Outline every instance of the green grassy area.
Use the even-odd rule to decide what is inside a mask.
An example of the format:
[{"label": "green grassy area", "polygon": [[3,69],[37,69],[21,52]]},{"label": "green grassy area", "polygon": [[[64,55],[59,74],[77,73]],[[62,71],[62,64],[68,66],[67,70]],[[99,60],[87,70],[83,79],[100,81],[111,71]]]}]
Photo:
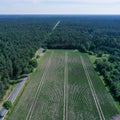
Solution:
[{"label": "green grassy area", "polygon": [[106,118],[108,120],[112,117],[110,116],[113,116],[118,113],[118,111],[116,107],[115,106],[114,100],[113,99],[109,92],[110,91],[107,91],[103,83],[100,79],[98,75],[97,73],[96,75],[96,72],[93,67],[93,65],[90,61],[88,56],[85,54],[83,54],[84,59],[87,66],[88,71],[93,82],[93,84],[97,94],[101,107]]},{"label": "green grassy area", "polygon": [[[8,120],[11,115],[13,112],[15,108],[18,103],[20,98],[21,98],[21,96],[25,89],[31,79],[30,79],[32,74],[33,74],[37,69],[38,68],[34,68],[32,73],[29,76],[27,80],[22,88],[22,89],[16,99],[13,105],[13,106],[9,111],[5,118],[5,120]],[[11,80],[10,84],[11,83],[12,84],[11,87],[12,90],[9,92],[8,97],[9,95],[16,86],[18,82],[19,84],[21,77],[22,79],[24,75],[20,75],[20,77],[19,75],[17,80]],[[40,58],[40,56],[38,60],[37,59],[38,63],[39,65],[40,63],[43,59],[43,57]],[[35,55],[36,57],[37,53],[37,51]],[[44,55],[44,54],[43,53],[43,55]]]},{"label": "green grassy area", "polygon": [[94,65],[95,60],[97,59],[101,59],[101,60],[105,59],[108,60],[109,56],[109,54],[103,54],[102,57],[98,57],[95,55],[89,55],[90,62],[91,61]]},{"label": "green grassy area", "polygon": [[45,68],[45,65],[47,62],[50,54],[49,50],[44,57],[43,55],[38,62],[39,62],[39,64],[36,70],[36,71],[31,74],[29,83],[26,87],[17,104],[15,107],[13,112],[12,113],[11,117],[9,119],[15,120],[19,119],[17,120],[24,120],[26,116],[26,114],[29,110],[29,108],[34,98],[35,97],[31,97],[35,95],[39,81],[40,81],[40,78],[38,77],[41,77]]},{"label": "green grassy area", "polygon": [[99,116],[95,105],[94,100],[91,93],[88,83],[87,78],[86,80],[85,72],[84,72],[80,57],[80,53],[78,51],[76,52],[70,52],[69,55],[69,60],[68,64],[69,68],[69,83],[68,81],[69,87],[69,115],[70,115],[69,119],[72,120],[77,120],[75,119],[82,120],[82,119],[89,120],[99,120]]},{"label": "green grassy area", "polygon": [[[100,72],[99,74],[96,70],[96,72],[98,75],[100,79],[104,85],[106,89],[109,93],[113,100],[116,107],[119,112],[120,112],[120,105],[118,101],[115,101],[113,97],[109,91],[109,88],[106,84],[103,76],[101,74],[100,76]],[[96,68],[95,63],[94,65],[95,60],[100,59],[101,60],[105,59],[108,60],[109,56],[109,54],[103,54],[103,56],[102,57],[98,57],[95,55],[88,55],[91,62],[94,68]],[[114,64],[111,64],[110,62],[111,66],[113,65],[114,67]]]},{"label": "green grassy area", "polygon": [[[97,59],[101,60],[106,59],[108,59],[109,55],[108,54],[104,54],[102,57],[98,57],[95,55],[88,55],[91,63],[92,63],[94,68],[96,68],[96,65],[94,64]],[[96,71],[99,76],[99,77],[105,86],[104,77],[102,76]],[[108,90],[107,86],[106,89]]]},{"label": "green grassy area", "polygon": [[[107,120],[111,119],[111,117],[117,114],[118,114],[117,108],[116,108],[113,100],[109,93],[106,90],[103,83],[102,83],[97,74],[94,70],[93,66],[90,61],[87,55],[74,50],[48,50],[44,55],[40,57],[38,66],[35,71],[31,74],[30,80],[13,111],[9,118],[9,120],[27,120],[25,119],[34,120],[63,120],[64,117],[69,119],[70,120],[79,120],[83,119],[88,120],[100,120],[100,118],[98,110],[93,97],[93,93],[91,91],[86,74],[82,60],[83,59],[85,65],[87,69],[86,69],[90,77],[94,87],[96,95],[98,99],[99,104],[103,112],[105,119]],[[92,57],[92,61],[96,58]]]}]

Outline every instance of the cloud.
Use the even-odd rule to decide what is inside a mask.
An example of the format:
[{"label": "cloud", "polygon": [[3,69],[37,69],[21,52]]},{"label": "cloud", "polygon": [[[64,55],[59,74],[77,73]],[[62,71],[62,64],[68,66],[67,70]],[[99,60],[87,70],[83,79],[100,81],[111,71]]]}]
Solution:
[{"label": "cloud", "polygon": [[12,3],[10,2],[14,3],[12,2],[17,3],[25,3],[40,4],[42,3],[47,4],[84,4],[89,5],[87,4],[92,5],[92,4],[95,5],[96,4],[101,5],[106,4],[104,5],[108,4],[106,5],[111,4],[112,5],[116,4],[120,4],[120,0],[13,0],[7,1],[9,0],[5,0],[2,2],[8,2]]},{"label": "cloud", "polygon": [[28,3],[36,4],[41,2],[43,0],[16,0],[16,2],[19,1],[19,2]]},{"label": "cloud", "polygon": [[35,4],[39,2],[39,0],[31,0],[33,4],[34,3]]},{"label": "cloud", "polygon": [[15,13],[22,14],[26,13],[37,14],[120,14],[120,0],[0,0],[0,14],[11,14]]},{"label": "cloud", "polygon": [[50,4],[55,3],[62,3],[62,4],[66,3],[71,4],[69,3],[74,3],[75,5],[75,3],[79,4],[83,3],[81,4],[115,4],[120,3],[120,0],[41,0],[46,3],[52,3]]}]

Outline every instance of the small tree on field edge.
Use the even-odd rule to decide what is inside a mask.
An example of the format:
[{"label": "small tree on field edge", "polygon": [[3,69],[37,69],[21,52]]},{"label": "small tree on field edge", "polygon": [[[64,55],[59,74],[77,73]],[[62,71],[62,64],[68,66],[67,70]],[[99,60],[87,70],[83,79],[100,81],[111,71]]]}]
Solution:
[{"label": "small tree on field edge", "polygon": [[12,108],[12,102],[11,101],[8,101],[4,102],[3,106],[8,110],[8,109]]}]

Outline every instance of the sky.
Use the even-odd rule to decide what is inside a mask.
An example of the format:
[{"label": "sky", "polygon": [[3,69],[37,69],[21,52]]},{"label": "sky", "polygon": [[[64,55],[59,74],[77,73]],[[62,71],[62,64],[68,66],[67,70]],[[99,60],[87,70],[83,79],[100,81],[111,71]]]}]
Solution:
[{"label": "sky", "polygon": [[120,14],[120,0],[0,0],[0,14]]}]

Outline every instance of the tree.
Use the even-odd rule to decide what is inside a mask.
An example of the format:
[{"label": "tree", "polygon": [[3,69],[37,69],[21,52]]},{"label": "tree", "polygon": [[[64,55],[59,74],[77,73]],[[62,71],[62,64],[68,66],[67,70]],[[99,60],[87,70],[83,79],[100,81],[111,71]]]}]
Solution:
[{"label": "tree", "polygon": [[37,60],[36,59],[32,59],[31,61],[30,59],[29,65],[35,67],[33,68],[37,67]]},{"label": "tree", "polygon": [[11,101],[8,101],[4,102],[3,106],[8,110],[8,109],[12,108],[12,102]]}]

